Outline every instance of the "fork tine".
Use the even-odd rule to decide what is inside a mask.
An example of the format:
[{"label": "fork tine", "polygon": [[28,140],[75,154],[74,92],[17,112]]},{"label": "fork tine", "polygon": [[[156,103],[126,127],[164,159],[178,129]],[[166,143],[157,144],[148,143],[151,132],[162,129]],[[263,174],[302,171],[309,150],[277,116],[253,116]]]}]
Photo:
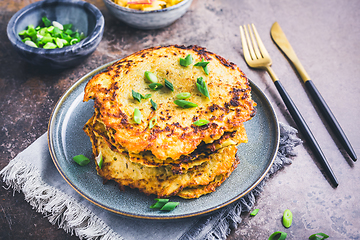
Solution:
[{"label": "fork tine", "polygon": [[252,60],[256,59],[256,54],[255,56],[254,48],[251,41],[249,36],[248,31],[245,25],[244,26],[245,38],[247,43],[249,47],[249,52],[251,57],[251,61]]},{"label": "fork tine", "polygon": [[263,57],[271,58],[270,57],[270,56],[265,47],[254,25],[255,24],[251,24],[255,37],[257,41],[257,44]]},{"label": "fork tine", "polygon": [[262,58],[262,56],[260,52],[256,41],[255,40],[253,32],[251,28],[250,29],[250,25],[248,25],[249,32],[250,38],[252,42],[252,45],[257,59],[258,57],[258,59]]},{"label": "fork tine", "polygon": [[252,60],[246,39],[244,33],[243,27],[241,26],[239,27],[240,31],[240,35],[242,43],[243,52],[245,60],[248,61]]}]

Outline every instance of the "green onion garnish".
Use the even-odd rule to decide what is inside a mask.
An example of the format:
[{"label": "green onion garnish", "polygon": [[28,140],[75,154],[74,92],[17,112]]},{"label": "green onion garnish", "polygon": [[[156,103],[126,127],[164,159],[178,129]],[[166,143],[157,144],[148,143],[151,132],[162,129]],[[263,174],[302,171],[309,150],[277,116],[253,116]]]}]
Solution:
[{"label": "green onion garnish", "polygon": [[150,94],[145,94],[145,96],[143,95],[141,95],[141,98],[146,99],[150,98],[152,95]]},{"label": "green onion garnish", "polygon": [[19,35],[24,43],[32,47],[48,49],[62,48],[79,42],[86,37],[83,33],[79,34],[78,32],[71,30],[72,24],[67,24],[63,25],[56,21],[51,22],[47,17],[43,17],[41,26],[37,26],[35,29],[33,24],[27,25],[27,29],[19,32]]},{"label": "green onion garnish", "polygon": [[155,209],[160,209],[162,211],[170,211],[174,209],[175,207],[179,205],[179,202],[169,202],[169,199],[163,199],[155,198],[155,199],[157,202],[150,206],[150,208]]},{"label": "green onion garnish", "polygon": [[259,209],[254,209],[250,214],[250,216],[256,216],[259,211]]},{"label": "green onion garnish", "polygon": [[132,97],[139,102],[141,102],[142,96],[141,98],[141,94],[133,90],[132,91]]},{"label": "green onion garnish", "polygon": [[192,64],[193,60],[192,56],[189,54],[185,57],[185,60],[184,58],[180,58],[179,62],[181,66],[187,67],[188,66],[191,64]]},{"label": "green onion garnish", "polygon": [[149,125],[149,129],[151,129],[155,126],[157,122],[157,118],[155,117],[154,117],[150,120]]},{"label": "green onion garnish", "polygon": [[98,153],[100,154],[96,157],[95,158],[97,164],[100,169],[102,168],[103,162],[103,157],[101,152]]},{"label": "green onion garnish", "polygon": [[290,227],[292,223],[292,219],[293,217],[292,212],[288,209],[286,209],[283,214],[283,218],[282,220],[284,227],[288,228]]},{"label": "green onion garnish", "polygon": [[157,105],[151,98],[150,100],[150,104],[151,102],[152,107],[156,112],[157,109]]},{"label": "green onion garnish", "polygon": [[270,237],[267,239],[270,240],[282,240],[286,239],[287,233],[279,231],[274,232],[271,236],[270,234]]},{"label": "green onion garnish", "polygon": [[163,86],[163,85],[159,83],[151,83],[149,86],[151,89],[156,91],[164,87]]},{"label": "green onion garnish", "polygon": [[190,97],[191,95],[191,94],[187,92],[183,92],[176,95],[177,100],[178,99],[186,99]]},{"label": "green onion garnish", "polygon": [[209,62],[205,62],[203,58],[201,61],[202,62],[196,62],[198,63],[194,64],[194,66],[198,66],[202,67],[204,71],[206,74],[207,75],[209,75],[209,71],[208,66]]},{"label": "green onion garnish", "polygon": [[141,122],[142,116],[140,110],[137,108],[135,108],[134,111],[133,120],[138,124],[142,123]]},{"label": "green onion garnish", "polygon": [[197,107],[198,105],[194,103],[184,100],[175,100],[174,103],[179,106],[185,108],[190,108]]},{"label": "green onion garnish", "polygon": [[197,126],[201,126],[205,125],[209,123],[209,121],[205,119],[200,119],[196,121],[193,123],[193,124]]},{"label": "green onion garnish", "polygon": [[172,91],[174,91],[174,88],[172,83],[165,79],[165,86]]},{"label": "green onion garnish", "polygon": [[167,203],[159,210],[164,211],[173,211],[171,210],[175,209],[175,207],[179,205],[179,202],[169,202]]},{"label": "green onion garnish", "polygon": [[[323,233],[317,233],[312,235],[308,238],[311,240],[322,240],[328,238],[329,238],[329,236]],[[317,236],[318,235],[320,236]]]},{"label": "green onion garnish", "polygon": [[205,81],[202,77],[198,77],[200,78],[197,78],[197,80],[196,84],[198,89],[202,94],[210,99],[210,97],[209,92]]},{"label": "green onion garnish", "polygon": [[74,156],[73,159],[78,165],[83,166],[87,165],[90,161],[88,158],[83,155],[76,155],[78,156]]},{"label": "green onion garnish", "polygon": [[146,80],[147,80],[152,83],[156,83],[158,82],[157,78],[155,74],[149,71],[145,71],[145,75],[144,73]]}]

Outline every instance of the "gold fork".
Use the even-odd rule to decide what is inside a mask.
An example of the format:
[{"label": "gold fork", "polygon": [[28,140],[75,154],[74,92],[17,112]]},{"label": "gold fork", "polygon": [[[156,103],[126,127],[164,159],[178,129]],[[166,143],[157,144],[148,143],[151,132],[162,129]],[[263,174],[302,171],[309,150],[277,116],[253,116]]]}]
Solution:
[{"label": "gold fork", "polygon": [[333,185],[336,187],[338,186],[338,182],[318,143],[312,133],[301,114],[272,69],[271,67],[272,63],[270,56],[261,40],[259,35],[253,23],[247,26],[240,26],[240,33],[242,44],[244,57],[249,67],[263,69],[267,71],[272,79],[278,91],[294,120],[301,132],[304,136],[323,167]]}]

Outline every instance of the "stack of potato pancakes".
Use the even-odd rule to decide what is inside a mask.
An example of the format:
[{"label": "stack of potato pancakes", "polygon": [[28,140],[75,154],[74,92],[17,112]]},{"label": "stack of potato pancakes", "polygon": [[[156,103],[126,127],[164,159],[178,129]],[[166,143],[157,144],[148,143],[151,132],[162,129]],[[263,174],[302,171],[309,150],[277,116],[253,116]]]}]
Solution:
[{"label": "stack of potato pancakes", "polygon": [[[114,180],[123,188],[127,186],[138,189],[147,195],[154,194],[160,198],[175,196],[186,198],[197,198],[204,194],[212,192],[226,180],[240,162],[236,156],[238,144],[247,142],[247,136],[243,123],[254,116],[256,103],[251,99],[251,89],[244,73],[234,64],[217,55],[197,46],[175,46],[157,47],[142,50],[114,63],[104,71],[94,76],[85,87],[84,101],[94,100],[94,116],[84,125],[84,130],[91,139],[93,153],[96,159],[97,172],[105,180]],[[204,93],[204,88],[208,93],[208,97]],[[149,81],[149,71],[152,76]]]}]

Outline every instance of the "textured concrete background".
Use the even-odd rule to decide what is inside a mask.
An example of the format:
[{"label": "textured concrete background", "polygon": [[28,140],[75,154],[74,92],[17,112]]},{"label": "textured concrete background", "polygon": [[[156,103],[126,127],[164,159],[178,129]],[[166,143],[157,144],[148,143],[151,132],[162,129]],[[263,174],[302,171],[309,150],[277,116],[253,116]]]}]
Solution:
[{"label": "textured concrete background", "polygon": [[[0,148],[0,169],[6,166],[8,162],[47,130],[48,119],[54,106],[62,93],[82,76],[91,70],[105,63],[123,57],[141,49],[158,45],[181,44],[189,45],[196,44],[204,47],[237,64],[265,93],[273,104],[280,121],[296,127],[268,75],[264,71],[249,69],[243,58],[238,26],[242,24],[254,23],[273,60],[273,68],[298,107],[318,141],[340,183],[337,189],[332,188],[320,169],[307,143],[297,148],[298,154],[291,165],[280,171],[268,182],[255,207],[261,210],[255,218],[244,214],[243,222],[231,233],[228,239],[267,239],[270,234],[276,231],[284,231],[288,233],[287,239],[307,239],[312,233],[323,232],[331,236],[330,239],[360,239],[360,186],[360,168],[350,160],[315,107],[302,82],[286,59],[271,40],[269,32],[273,22],[278,21],[308,73],[334,113],[358,155],[360,154],[360,128],[358,122],[360,118],[360,88],[359,84],[360,68],[360,13],[360,1],[356,0],[337,1],[333,0],[276,1],[264,0],[255,1],[249,0],[195,0],[187,13],[174,24],[161,30],[143,31],[128,27],[111,16],[101,0],[91,0],[103,13],[106,23],[104,37],[96,51],[82,64],[74,68],[59,72],[48,72],[34,68],[21,60],[16,54],[6,36],[6,26],[14,12],[35,1],[27,0],[8,1],[2,0],[0,4]],[[76,239],[50,223],[40,214],[35,212],[25,201],[22,194],[3,189],[5,185],[1,181],[0,194],[0,239]],[[294,218],[292,227],[286,230],[281,223],[282,212],[288,208],[293,212]]]}]

